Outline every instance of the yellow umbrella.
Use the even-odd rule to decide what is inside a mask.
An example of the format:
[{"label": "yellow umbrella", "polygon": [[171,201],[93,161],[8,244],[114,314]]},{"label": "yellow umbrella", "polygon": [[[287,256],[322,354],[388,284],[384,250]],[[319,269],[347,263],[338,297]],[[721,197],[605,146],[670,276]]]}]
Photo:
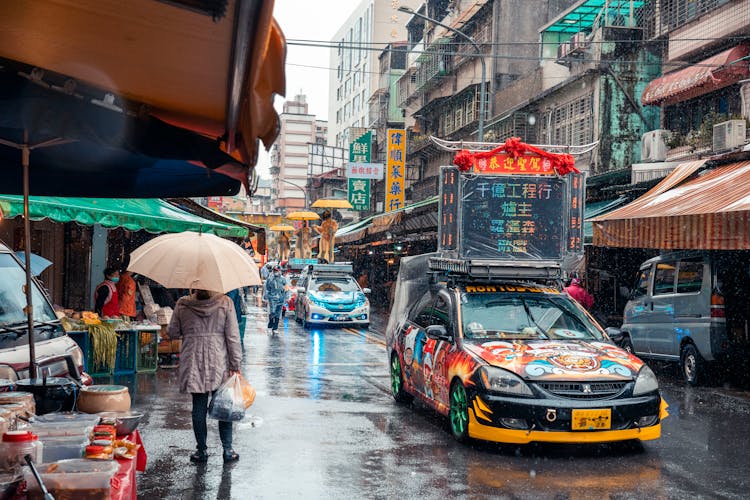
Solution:
[{"label": "yellow umbrella", "polygon": [[275,225],[271,225],[269,229],[273,231],[295,231],[295,229],[293,226],[286,224],[277,224]]},{"label": "yellow umbrella", "polygon": [[310,220],[317,220],[321,217],[316,213],[311,211],[295,211],[287,214],[285,218],[292,220],[301,220],[305,221]]},{"label": "yellow umbrella", "polygon": [[311,206],[314,208],[327,208],[348,209],[352,209],[353,207],[347,200],[343,199],[326,198],[322,198],[315,201]]}]

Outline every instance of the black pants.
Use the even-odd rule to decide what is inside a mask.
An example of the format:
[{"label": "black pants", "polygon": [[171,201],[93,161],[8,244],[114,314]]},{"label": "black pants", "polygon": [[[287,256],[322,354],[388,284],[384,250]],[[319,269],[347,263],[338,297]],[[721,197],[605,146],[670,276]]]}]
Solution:
[{"label": "black pants", "polygon": [[282,311],[283,303],[279,303],[277,304],[269,305],[269,315],[268,328],[275,331],[278,327],[279,322]]},{"label": "black pants", "polygon": [[[192,412],[192,422],[198,451],[205,451],[207,448],[206,442],[207,438],[207,416],[210,393],[192,393],[192,399],[193,403]],[[224,450],[232,450],[232,422],[219,421],[218,426],[220,439]]]}]

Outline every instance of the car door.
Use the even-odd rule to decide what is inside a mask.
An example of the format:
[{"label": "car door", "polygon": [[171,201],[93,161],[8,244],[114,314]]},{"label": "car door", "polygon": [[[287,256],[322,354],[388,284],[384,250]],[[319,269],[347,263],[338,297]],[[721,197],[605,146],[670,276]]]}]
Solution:
[{"label": "car door", "polygon": [[400,329],[398,342],[403,358],[403,371],[404,383],[408,391],[424,395],[423,380],[423,370],[421,364],[424,348],[427,338],[425,329],[430,323],[434,296],[428,291],[417,303]]},{"label": "car door", "polygon": [[623,317],[623,331],[629,334],[635,352],[649,354],[649,331],[647,326],[650,316],[650,287],[653,268],[653,263],[643,267],[639,270],[633,290],[624,310]]},{"label": "car door", "polygon": [[649,349],[652,355],[665,356],[672,355],[674,342],[675,308],[677,297],[675,286],[677,263],[676,261],[657,262],[654,268],[653,282],[648,324],[649,334]]},{"label": "car door", "polygon": [[[449,386],[447,357],[453,347],[453,342],[428,338],[423,346],[422,363],[424,390],[425,396],[431,400],[436,409],[447,411],[449,404]],[[430,319],[430,325],[443,326],[450,337],[455,340],[454,317],[454,305],[451,294],[445,290],[441,290],[437,295],[432,306],[432,313]]]},{"label": "car door", "polygon": [[677,358],[680,354],[680,345],[683,337],[691,336],[701,352],[710,345],[711,315],[711,294],[709,264],[705,261],[703,256],[688,258],[683,258],[678,263],[675,308],[675,315],[671,347],[671,351],[664,354]]}]

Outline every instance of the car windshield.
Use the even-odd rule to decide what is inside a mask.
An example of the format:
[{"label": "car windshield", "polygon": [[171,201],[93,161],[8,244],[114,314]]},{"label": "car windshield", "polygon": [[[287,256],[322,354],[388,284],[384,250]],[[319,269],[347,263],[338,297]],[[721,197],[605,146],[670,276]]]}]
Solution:
[{"label": "car windshield", "polygon": [[[21,323],[27,320],[24,310],[26,303],[26,297],[23,290],[26,278],[24,270],[9,253],[0,253],[0,326],[6,326]],[[32,285],[32,298],[35,321],[52,321],[57,318],[53,311],[37,286]]]},{"label": "car windshield", "polygon": [[566,295],[551,295],[539,293],[505,293],[462,293],[461,298],[462,321],[464,337],[468,339],[567,339],[600,340],[604,337],[602,333]]},{"label": "car windshield", "polygon": [[325,292],[350,292],[359,291],[359,287],[354,279],[350,277],[317,277],[312,282],[310,289],[314,291]]}]

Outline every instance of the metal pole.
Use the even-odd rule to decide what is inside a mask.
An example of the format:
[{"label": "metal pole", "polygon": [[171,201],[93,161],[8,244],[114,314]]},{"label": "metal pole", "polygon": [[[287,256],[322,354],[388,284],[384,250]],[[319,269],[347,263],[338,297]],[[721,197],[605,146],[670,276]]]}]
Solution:
[{"label": "metal pole", "polygon": [[481,49],[473,39],[461,31],[415,11],[408,7],[402,5],[398,10],[418,17],[454,32],[468,41],[474,48],[481,63],[480,103],[478,126],[478,142],[483,142],[484,133],[485,103],[487,99],[486,92],[486,66],[485,57]]},{"label": "metal pole", "polygon": [[29,378],[33,379],[37,377],[37,366],[35,353],[34,322],[32,290],[32,281],[30,247],[31,243],[29,205],[29,165],[30,149],[27,143],[28,140],[26,132],[24,132],[24,143],[21,150],[22,154],[23,178],[23,186],[24,194],[23,199],[24,221],[24,248],[26,277],[25,292],[27,304],[25,310],[27,317],[27,329],[30,361],[29,368]]}]

